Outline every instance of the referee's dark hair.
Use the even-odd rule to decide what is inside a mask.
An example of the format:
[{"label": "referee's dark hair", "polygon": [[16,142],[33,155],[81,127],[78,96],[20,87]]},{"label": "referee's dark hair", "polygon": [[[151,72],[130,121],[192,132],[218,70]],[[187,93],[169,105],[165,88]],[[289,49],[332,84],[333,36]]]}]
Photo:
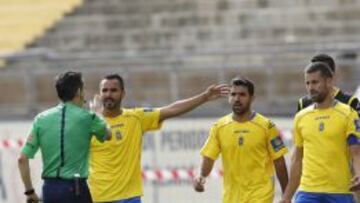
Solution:
[{"label": "referee's dark hair", "polygon": [[104,78],[104,79],[109,80],[118,80],[119,84],[121,90],[123,91],[125,87],[124,86],[124,82],[122,77],[118,74],[108,74],[110,75],[106,75]]},{"label": "referee's dark hair", "polygon": [[326,63],[320,62],[316,62],[309,64],[305,69],[305,73],[313,73],[319,71],[320,71],[321,76],[324,78],[331,78],[333,77],[333,73],[330,68]]},{"label": "referee's dark hair", "polygon": [[330,56],[326,54],[320,53],[322,54],[318,54],[312,57],[311,62],[322,62],[327,64],[332,72],[335,73],[335,68],[336,70],[335,63],[334,59]]},{"label": "referee's dark hair", "polygon": [[76,94],[79,89],[83,89],[84,84],[82,78],[82,74],[79,72],[70,71],[63,73],[59,74],[56,78],[56,82],[55,87],[56,85],[57,94],[61,101],[65,102],[73,100]]},{"label": "referee's dark hair", "polygon": [[232,78],[231,84],[232,88],[234,86],[242,86],[247,88],[248,90],[249,95],[252,96],[254,95],[255,89],[254,85],[252,81],[243,76],[238,76],[233,79]]}]

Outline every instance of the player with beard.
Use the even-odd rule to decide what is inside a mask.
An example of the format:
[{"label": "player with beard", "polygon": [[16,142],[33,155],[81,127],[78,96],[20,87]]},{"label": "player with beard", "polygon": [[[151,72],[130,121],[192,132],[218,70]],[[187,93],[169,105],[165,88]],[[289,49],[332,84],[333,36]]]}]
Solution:
[{"label": "player with beard", "polygon": [[288,177],[285,161],[283,156],[288,151],[281,138],[279,130],[272,121],[251,109],[251,105],[254,99],[254,86],[252,82],[243,77],[238,77],[232,80],[230,89],[229,102],[232,107],[232,113],[225,116],[218,120],[212,127],[207,141],[201,151],[203,157],[200,174],[194,181],[194,187],[196,191],[200,192],[204,191],[205,179],[210,173],[217,158],[221,153],[224,173],[224,183],[223,202],[226,203],[272,203],[274,196],[274,183],[273,179],[275,166],[276,173],[283,191],[287,185]]},{"label": "player with beard", "polygon": [[[358,99],[350,94],[341,90],[341,89],[335,86],[334,85],[331,89],[331,95],[337,100],[352,107],[360,116],[360,104]],[[334,59],[330,56],[326,54],[316,54],[311,60],[311,62],[322,62],[328,65],[333,74],[334,75],[335,75],[336,67]],[[297,106],[297,112],[309,106],[314,103],[312,99],[309,95],[308,95],[299,99]]]},{"label": "player with beard", "polygon": [[44,203],[91,203],[92,201],[87,182],[89,163],[89,150],[92,137],[101,142],[110,139],[111,133],[108,129],[105,121],[94,113],[90,112],[83,108],[84,100],[84,83],[81,72],[68,71],[57,76],[55,86],[60,103],[53,107],[40,113],[35,118],[26,142],[22,149],[18,161],[21,178],[26,189],[25,194],[27,198],[27,202],[38,203],[40,201],[33,187],[29,159],[33,159],[37,152],[40,150],[42,159],[42,177],[43,181],[42,194]]},{"label": "player with beard", "polygon": [[[295,202],[300,203],[351,203],[355,202],[351,191],[359,190],[360,186],[360,122],[356,111],[349,106],[334,99],[332,94],[333,86],[333,73],[326,63],[316,62],[305,68],[305,78],[306,88],[310,97],[314,103],[296,114],[294,121],[294,152],[291,165],[289,183],[283,196],[282,203],[290,203],[295,192],[299,185],[299,191],[296,196]],[[351,159],[354,173],[354,177],[351,172]]]},{"label": "player with beard", "polygon": [[[124,83],[122,78],[116,74],[105,76],[100,85],[100,99],[102,103],[102,108],[101,113],[106,120],[112,131],[113,137],[108,143],[101,143],[94,139],[92,141],[91,150],[89,183],[91,193],[95,202],[118,203],[140,203],[143,192],[141,174],[141,155],[143,134],[148,131],[160,129],[162,121],[188,112],[206,102],[228,95],[229,89],[227,85],[210,86],[203,92],[191,98],[178,101],[166,106],[157,109],[149,108],[145,108],[125,109],[121,107],[121,103],[125,95]],[[94,106],[98,106],[95,101]]]}]

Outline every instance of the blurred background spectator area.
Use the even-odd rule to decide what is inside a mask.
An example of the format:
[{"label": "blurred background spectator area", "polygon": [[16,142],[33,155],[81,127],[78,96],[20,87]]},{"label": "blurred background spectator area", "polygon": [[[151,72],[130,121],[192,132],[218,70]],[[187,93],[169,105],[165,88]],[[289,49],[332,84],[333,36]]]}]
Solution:
[{"label": "blurred background spectator area", "polygon": [[[36,113],[56,103],[56,95],[53,87],[54,75],[65,70],[74,69],[83,71],[87,84],[88,98],[98,91],[98,81],[106,74],[114,72],[120,73],[125,79],[127,92],[125,105],[129,107],[143,105],[161,106],[177,99],[193,95],[212,83],[227,82],[236,75],[241,74],[247,76],[256,83],[256,96],[255,109],[269,115],[290,116],[295,112],[297,98],[305,94],[303,80],[303,69],[308,63],[312,55],[322,52],[332,55],[337,61],[337,82],[342,89],[353,92],[359,84],[360,72],[358,55],[360,48],[360,0],[300,0],[296,1],[280,0],[92,0],[0,0],[0,57],[1,61],[0,76],[0,118],[30,118]],[[228,111],[226,101],[220,101],[213,105],[207,105],[187,116],[219,116]]]}]

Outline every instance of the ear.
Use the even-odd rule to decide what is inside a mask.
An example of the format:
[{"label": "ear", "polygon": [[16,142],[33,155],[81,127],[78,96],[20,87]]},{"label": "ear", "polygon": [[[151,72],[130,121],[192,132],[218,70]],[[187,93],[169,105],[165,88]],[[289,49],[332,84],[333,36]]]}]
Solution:
[{"label": "ear", "polygon": [[77,88],[79,89],[76,91],[75,97],[80,97],[81,93],[81,88]]},{"label": "ear", "polygon": [[327,78],[326,81],[329,86],[333,86],[334,82],[334,78]]},{"label": "ear", "polygon": [[125,97],[126,93],[125,90],[122,90],[121,96],[121,100]]},{"label": "ear", "polygon": [[84,99],[85,97],[85,95],[84,88],[79,88],[77,92],[78,95],[77,95],[80,99]]}]

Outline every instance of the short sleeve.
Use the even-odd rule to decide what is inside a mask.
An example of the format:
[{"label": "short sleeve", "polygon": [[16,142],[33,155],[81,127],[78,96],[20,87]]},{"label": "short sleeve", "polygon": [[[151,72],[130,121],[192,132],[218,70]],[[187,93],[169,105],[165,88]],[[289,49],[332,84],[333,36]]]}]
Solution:
[{"label": "short sleeve", "polygon": [[142,128],[143,132],[160,129],[161,127],[161,122],[159,122],[160,118],[160,109],[152,108],[140,108],[136,110],[138,115],[140,116]]},{"label": "short sleeve", "polygon": [[221,150],[219,141],[218,136],[218,130],[215,124],[210,130],[208,138],[206,142],[200,152],[202,156],[205,156],[213,160],[216,160],[218,157],[220,153],[220,149]]},{"label": "short sleeve", "polygon": [[280,132],[274,123],[270,122],[268,126],[267,133],[268,131],[268,150],[273,160],[280,158],[282,156],[288,152],[288,150],[283,141]]},{"label": "short sleeve", "polygon": [[39,129],[38,122],[39,122],[37,118],[35,118],[29,133],[25,144],[23,148],[22,149],[22,153],[26,155],[30,158],[34,158],[35,155],[39,148],[40,144]]},{"label": "short sleeve", "polygon": [[348,122],[346,135],[349,136],[354,136],[358,138],[360,138],[360,121],[359,117],[355,111],[353,110],[352,110],[349,116]]},{"label": "short sleeve", "polygon": [[94,113],[92,115],[91,130],[91,134],[96,136],[94,137],[96,137],[98,141],[103,142],[107,134],[107,130],[106,125],[107,127],[106,121]]},{"label": "short sleeve", "polygon": [[303,147],[303,138],[301,134],[299,123],[300,118],[298,117],[300,116],[295,116],[293,128],[293,141],[295,146],[299,147]]}]

